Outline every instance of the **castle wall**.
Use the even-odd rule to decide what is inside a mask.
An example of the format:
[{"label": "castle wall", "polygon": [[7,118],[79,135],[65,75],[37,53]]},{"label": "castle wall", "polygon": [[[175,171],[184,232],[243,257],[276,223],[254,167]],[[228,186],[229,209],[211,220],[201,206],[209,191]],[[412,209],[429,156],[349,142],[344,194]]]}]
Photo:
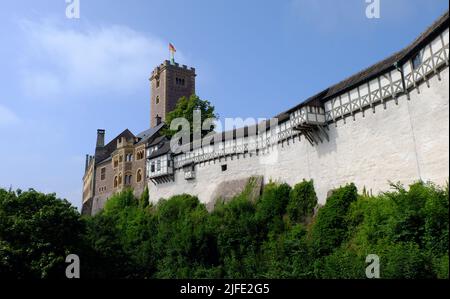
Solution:
[{"label": "castle wall", "polygon": [[[94,215],[104,208],[104,206],[108,198],[112,196],[114,191],[113,184],[114,173],[111,160],[107,161],[96,165],[95,178],[95,195],[92,202],[92,206],[91,215]],[[105,176],[102,180],[101,171],[104,167],[105,171]]]},{"label": "castle wall", "polygon": [[[355,121],[351,115],[337,120],[329,125],[329,140],[314,146],[302,137],[290,138],[277,145],[271,146],[267,153],[258,155],[240,154],[200,163],[195,166],[196,176],[195,180],[185,180],[183,169],[178,169],[175,173],[174,182],[156,185],[149,183],[150,199],[154,202],[178,194],[186,193],[198,196],[201,202],[209,203],[221,182],[241,179],[256,175],[263,176],[265,184],[271,180],[288,183],[293,185],[304,179],[313,179],[320,203],[324,203],[329,191],[347,183],[354,182],[361,191],[364,186],[375,194],[389,189],[389,182],[400,182],[406,185],[418,180],[432,181],[438,184],[445,184],[449,177],[449,76],[448,67],[440,71],[441,80],[435,75],[428,79],[430,87],[424,82],[410,93],[410,101],[405,94],[398,97],[398,106],[393,98],[386,102],[386,109],[380,104],[374,107],[375,113],[370,109],[354,112]],[[221,171],[226,163],[227,171]]]}]

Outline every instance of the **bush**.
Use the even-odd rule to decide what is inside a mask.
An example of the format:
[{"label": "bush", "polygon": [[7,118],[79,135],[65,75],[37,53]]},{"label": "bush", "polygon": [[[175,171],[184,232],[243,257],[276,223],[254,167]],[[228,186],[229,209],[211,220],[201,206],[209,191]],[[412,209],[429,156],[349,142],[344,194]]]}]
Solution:
[{"label": "bush", "polygon": [[227,203],[219,203],[211,214],[196,197],[184,194],[161,201],[155,206],[149,204],[146,193],[138,200],[130,189],[110,197],[103,211],[93,217],[83,218],[68,202],[31,190],[27,192],[0,190],[0,278],[65,278],[65,257],[70,253],[78,254],[82,262],[82,278],[358,278],[365,278],[366,256],[373,253],[380,257],[381,278],[448,278],[448,202],[448,186],[444,189],[420,182],[410,186],[409,191],[399,185],[393,185],[394,190],[377,196],[357,195],[357,188],[352,184],[337,189],[313,218],[309,219],[317,201],[312,181],[303,181],[292,189],[286,184],[268,183],[261,197],[254,201],[251,192],[245,191]]},{"label": "bush", "polygon": [[155,277],[162,278],[188,278],[193,277],[201,271],[197,268],[204,266],[210,266],[215,255],[215,246],[211,241],[207,229],[207,220],[208,213],[204,205],[201,205],[197,198],[189,195],[180,195],[162,201],[158,204],[155,216],[157,220],[157,229],[155,241],[155,253],[157,257],[157,268],[158,272]]},{"label": "bush", "polygon": [[308,217],[312,216],[314,209],[317,205],[317,197],[314,188],[313,181],[304,181],[294,186],[290,193],[289,202],[287,208],[288,215],[290,220],[297,223],[306,221]]},{"label": "bush", "polygon": [[352,202],[356,201],[357,197],[357,190],[354,184],[351,184],[334,191],[330,198],[328,198],[325,206],[320,209],[316,220],[311,231],[311,243],[315,256],[318,257],[331,254],[335,248],[339,247],[348,236],[348,225],[346,219],[347,212]]},{"label": "bush", "polygon": [[286,212],[286,208],[289,201],[289,195],[291,191],[291,187],[287,184],[279,184],[271,183],[265,186],[264,191],[261,198],[257,203],[255,216],[258,222],[267,227],[268,231],[278,232],[282,232],[284,228],[282,218]]}]

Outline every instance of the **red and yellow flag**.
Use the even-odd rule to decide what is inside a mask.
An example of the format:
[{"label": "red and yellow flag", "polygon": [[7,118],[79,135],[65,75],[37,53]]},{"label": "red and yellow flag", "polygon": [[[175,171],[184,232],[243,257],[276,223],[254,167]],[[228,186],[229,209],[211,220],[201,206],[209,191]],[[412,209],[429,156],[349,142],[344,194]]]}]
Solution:
[{"label": "red and yellow flag", "polygon": [[176,49],[172,43],[169,43],[169,50],[173,53],[177,52],[176,51]]}]

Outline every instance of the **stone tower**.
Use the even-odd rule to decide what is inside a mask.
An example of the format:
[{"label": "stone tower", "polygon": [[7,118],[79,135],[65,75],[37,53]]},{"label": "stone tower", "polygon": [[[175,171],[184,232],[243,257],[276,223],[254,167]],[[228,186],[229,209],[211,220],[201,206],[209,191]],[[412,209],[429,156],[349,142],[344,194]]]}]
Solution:
[{"label": "stone tower", "polygon": [[151,127],[154,127],[158,125],[160,121],[165,121],[167,114],[174,109],[179,98],[184,96],[188,97],[195,93],[195,68],[189,68],[185,65],[180,66],[178,63],[172,63],[167,60],[162,64],[154,69],[150,78],[151,88]]}]

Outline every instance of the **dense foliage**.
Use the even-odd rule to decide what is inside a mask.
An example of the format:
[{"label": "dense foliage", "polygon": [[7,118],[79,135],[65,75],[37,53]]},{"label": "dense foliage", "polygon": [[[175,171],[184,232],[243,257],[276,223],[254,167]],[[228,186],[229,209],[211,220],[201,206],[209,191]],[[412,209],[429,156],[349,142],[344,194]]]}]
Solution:
[{"label": "dense foliage", "polygon": [[449,201],[448,186],[444,189],[430,184],[416,183],[407,189],[393,184],[393,190],[378,196],[358,195],[356,187],[352,183],[334,191],[324,206],[319,208],[312,181],[303,181],[292,188],[286,184],[269,183],[257,201],[249,200],[247,191],[226,203],[219,202],[210,214],[195,196],[185,195],[176,196],[153,205],[149,202],[147,190],[141,198],[135,198],[131,190],[116,195],[109,199],[103,212],[93,217],[83,218],[67,202],[56,199],[54,195],[44,195],[31,190],[27,192],[0,191],[0,277],[41,278],[64,277],[65,256],[70,253],[79,254],[83,278],[354,278],[365,278],[366,255],[377,254],[380,258],[382,278],[448,278],[449,261],[448,242],[449,216]]}]

